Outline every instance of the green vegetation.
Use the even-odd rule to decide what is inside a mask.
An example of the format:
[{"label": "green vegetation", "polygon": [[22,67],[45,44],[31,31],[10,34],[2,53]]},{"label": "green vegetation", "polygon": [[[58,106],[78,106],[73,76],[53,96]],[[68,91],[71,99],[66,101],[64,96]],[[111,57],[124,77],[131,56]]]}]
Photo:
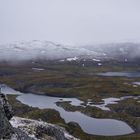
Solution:
[{"label": "green vegetation", "polygon": [[[89,98],[96,102],[100,101],[102,98],[109,97],[117,97],[129,95],[139,95],[140,93],[140,87],[134,88],[131,83],[135,81],[140,81],[140,78],[115,77],[108,77],[96,76],[97,71],[98,72],[107,71],[119,71],[128,69],[130,71],[136,71],[140,70],[140,68],[138,67],[126,68],[118,66],[112,66],[114,67],[108,66],[104,66],[100,67],[94,66],[84,67],[76,65],[65,64],[61,65],[55,64],[41,64],[35,63],[35,64],[9,65],[1,64],[0,67],[1,67],[0,71],[1,73],[5,73],[1,76],[0,81],[0,83],[4,83],[18,90],[26,92],[32,92],[38,94],[44,94],[53,96],[72,97],[76,97],[86,102]],[[43,68],[46,70],[42,71],[38,71],[32,70],[33,67]]]},{"label": "green vegetation", "polygon": [[[107,64],[100,66],[90,65],[86,67],[72,63],[68,62],[62,64],[54,62],[53,63],[45,62],[34,63],[28,62],[30,63],[18,64],[10,65],[6,63],[0,63],[0,82],[8,85],[15,89],[25,92],[31,92],[37,94],[41,94],[53,96],[66,97],[75,97],[81,100],[86,104],[89,98],[93,103],[99,103],[102,98],[128,96],[134,95],[135,96],[140,95],[140,86],[134,87],[132,84],[132,82],[140,81],[140,77],[138,78],[118,77],[104,77],[95,75],[97,72],[118,71],[140,71],[140,66],[133,66],[113,65]],[[15,115],[35,119],[40,119],[49,122],[58,124],[65,127],[71,134],[77,136],[83,140],[91,140],[95,139],[100,140],[136,140],[140,139],[140,133],[121,137],[102,137],[85,134],[78,125],[74,125],[70,123],[66,124],[57,111],[50,109],[43,109],[33,108],[23,104],[15,100],[15,96],[9,96],[11,104],[12,104],[15,112]],[[111,112],[103,111],[95,107],[91,107],[87,106],[86,108],[72,106],[68,102],[58,103],[57,104],[67,110],[76,111],[76,110],[80,111],[85,114],[92,117],[103,118],[113,118],[125,121],[139,132],[140,130],[140,108],[139,103],[135,100],[131,99],[127,99],[120,102],[116,105],[109,105]],[[43,68],[43,71],[36,71],[31,68]]]}]

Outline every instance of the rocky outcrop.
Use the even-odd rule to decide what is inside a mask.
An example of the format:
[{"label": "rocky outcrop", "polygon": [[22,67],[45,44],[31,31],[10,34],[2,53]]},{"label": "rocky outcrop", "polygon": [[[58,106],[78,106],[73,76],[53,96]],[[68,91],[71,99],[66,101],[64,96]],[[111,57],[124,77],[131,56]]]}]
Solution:
[{"label": "rocky outcrop", "polygon": [[0,95],[0,105],[6,116],[9,121],[13,116],[13,113],[11,105],[10,105],[6,96],[7,95],[1,94]]},{"label": "rocky outcrop", "polygon": [[64,128],[51,124],[41,121],[34,120],[17,117],[13,117],[14,114],[13,113],[12,108],[8,102],[6,95],[2,94],[0,94],[0,140],[79,140],[68,134]]},{"label": "rocky outcrop", "polygon": [[41,121],[34,120],[28,119],[17,117],[13,117],[10,122],[11,122],[12,126],[21,130],[29,136],[35,140],[79,140],[75,138],[74,137],[68,134],[64,128],[48,123]]},{"label": "rocky outcrop", "polygon": [[2,94],[0,94],[0,139],[6,138],[4,139],[8,138],[7,139],[11,136],[10,135],[13,131],[11,124],[9,123],[9,119],[11,119],[12,115],[11,107],[10,106],[7,101],[6,96]]}]

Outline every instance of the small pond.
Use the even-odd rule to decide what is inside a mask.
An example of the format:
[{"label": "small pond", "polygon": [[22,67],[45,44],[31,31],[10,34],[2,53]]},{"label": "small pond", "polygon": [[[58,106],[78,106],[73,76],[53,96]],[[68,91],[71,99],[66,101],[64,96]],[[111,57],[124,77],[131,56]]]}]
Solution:
[{"label": "small pond", "polygon": [[134,85],[140,85],[140,82],[133,82]]},{"label": "small pond", "polygon": [[101,73],[97,73],[97,75],[102,76],[113,77],[111,76],[120,77],[140,77],[140,72],[103,72]]}]

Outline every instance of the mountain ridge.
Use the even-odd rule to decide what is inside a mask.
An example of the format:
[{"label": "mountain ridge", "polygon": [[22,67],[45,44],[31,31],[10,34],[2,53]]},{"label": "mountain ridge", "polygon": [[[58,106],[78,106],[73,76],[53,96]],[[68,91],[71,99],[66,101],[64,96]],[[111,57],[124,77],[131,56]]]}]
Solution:
[{"label": "mountain ridge", "polygon": [[107,60],[130,61],[135,59],[139,59],[140,57],[140,44],[134,43],[122,43],[106,44],[96,45],[76,46],[70,46],[57,44],[49,41],[42,41],[32,40],[34,41],[23,42],[19,42],[11,44],[0,45],[0,61],[25,61],[38,59],[47,60],[57,60],[66,61],[70,61],[85,60],[83,61],[90,60],[94,61],[98,60],[100,61],[103,60]]}]

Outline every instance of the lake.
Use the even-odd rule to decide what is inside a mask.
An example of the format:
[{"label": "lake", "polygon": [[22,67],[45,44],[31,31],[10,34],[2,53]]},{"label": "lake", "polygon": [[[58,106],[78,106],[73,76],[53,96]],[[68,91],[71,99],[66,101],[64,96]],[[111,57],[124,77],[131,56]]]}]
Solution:
[{"label": "lake", "polygon": [[41,109],[44,109],[49,108],[57,110],[60,114],[63,119],[64,119],[66,123],[71,122],[75,122],[79,124],[83,130],[85,132],[89,134],[99,135],[106,136],[111,136],[124,135],[129,134],[134,132],[132,128],[126,123],[122,121],[113,119],[99,119],[90,117],[83,114],[77,111],[75,112],[70,112],[66,111],[62,108],[56,105],[56,102],[61,101],[71,101],[71,104],[76,106],[77,105],[78,105],[83,102],[75,98],[65,98],[53,97],[41,95],[37,95],[30,93],[22,93],[15,90],[6,86],[2,86],[2,92],[6,94],[14,94],[19,96],[17,96],[17,100],[18,100],[24,104],[29,105],[27,106],[37,107]]}]

